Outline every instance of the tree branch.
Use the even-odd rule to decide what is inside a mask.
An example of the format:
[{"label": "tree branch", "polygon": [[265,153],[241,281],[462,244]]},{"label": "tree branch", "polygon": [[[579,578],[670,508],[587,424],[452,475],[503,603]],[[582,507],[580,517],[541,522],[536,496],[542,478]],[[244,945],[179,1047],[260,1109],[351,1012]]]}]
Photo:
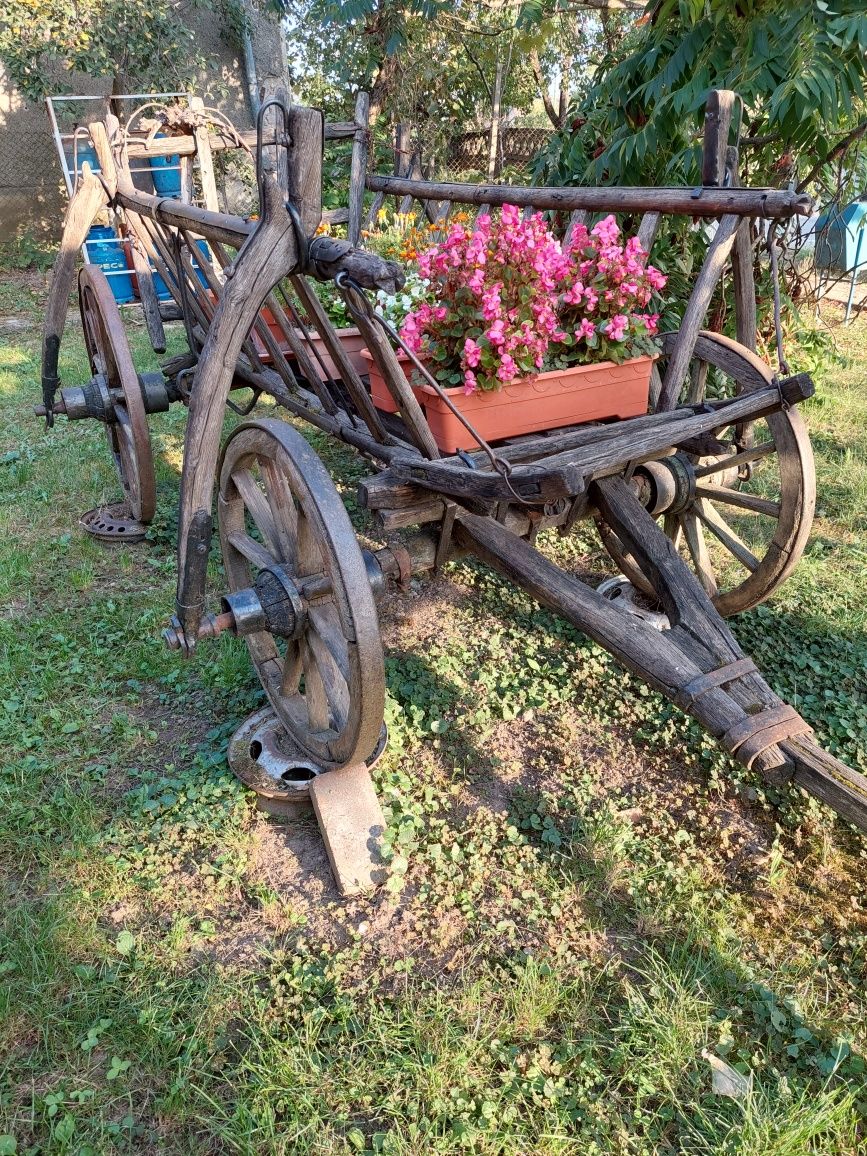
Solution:
[{"label": "tree branch", "polygon": [[481,66],[465,42],[462,46],[466,55],[477,71],[485,89],[489,101],[492,100],[493,92]]},{"label": "tree branch", "polygon": [[529,54],[529,59],[532,71],[537,84],[546,114],[556,129],[560,127],[560,119],[551,100],[547,82],[542,69],[539,54],[536,49],[532,49]]},{"label": "tree branch", "polygon": [[840,157],[855,143],[867,134],[867,118],[854,129],[840,140],[828,153],[824,158],[816,163],[805,178],[797,187],[797,192],[802,192],[813,181],[824,166],[831,163]]}]

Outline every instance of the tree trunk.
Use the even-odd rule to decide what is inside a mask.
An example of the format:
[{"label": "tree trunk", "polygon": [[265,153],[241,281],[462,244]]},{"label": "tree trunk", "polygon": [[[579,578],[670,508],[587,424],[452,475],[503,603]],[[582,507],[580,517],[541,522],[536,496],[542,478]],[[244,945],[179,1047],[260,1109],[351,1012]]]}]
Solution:
[{"label": "tree trunk", "polygon": [[488,181],[493,181],[497,174],[500,130],[501,106],[505,69],[502,62],[498,60],[493,88],[491,121],[488,158],[487,177]]}]

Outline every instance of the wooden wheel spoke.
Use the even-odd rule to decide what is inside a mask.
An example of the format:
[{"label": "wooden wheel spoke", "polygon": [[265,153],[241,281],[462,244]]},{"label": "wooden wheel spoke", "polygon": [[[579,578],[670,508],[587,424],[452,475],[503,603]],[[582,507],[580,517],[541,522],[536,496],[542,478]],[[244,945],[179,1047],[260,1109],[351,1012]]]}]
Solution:
[{"label": "wooden wheel spoke", "polygon": [[775,518],[779,517],[781,508],[780,503],[751,493],[739,491],[728,487],[705,484],[696,486],[696,494],[701,497],[739,508],[753,513],[762,514]]},{"label": "wooden wheel spoke", "polygon": [[714,535],[726,548],[736,558],[751,572],[758,570],[759,560],[739,537],[736,532],[705,499],[698,499],[694,507],[695,513]]},{"label": "wooden wheel spoke", "polygon": [[259,569],[271,568],[275,560],[268,550],[245,532],[236,530],[228,533],[228,541],[242,556]]},{"label": "wooden wheel spoke", "polygon": [[700,466],[695,469],[695,475],[696,479],[721,473],[741,465],[750,463],[768,456],[776,452],[776,444],[771,441],[741,451],[729,457],[704,466]]},{"label": "wooden wheel spoke", "polygon": [[273,560],[280,560],[280,544],[267,498],[248,468],[238,468],[232,472],[232,480],[253,520],[261,534]]},{"label": "wooden wheel spoke", "polygon": [[680,516],[680,523],[682,527],[688,550],[700,582],[708,596],[712,598],[717,597],[718,589],[714,572],[708,553],[702,527],[693,514],[686,512]]},{"label": "wooden wheel spoke", "polygon": [[344,680],[348,683],[350,676],[348,645],[337,619],[336,609],[328,604],[309,605],[308,616],[313,629],[324,644]]},{"label": "wooden wheel spoke", "polygon": [[260,463],[266,484],[267,499],[276,535],[279,542],[281,560],[286,563],[291,573],[297,573],[297,560],[298,515],[294,497],[291,491],[287,478],[277,462],[269,459]]},{"label": "wooden wheel spoke", "polygon": [[299,509],[297,519],[298,526],[297,543],[297,575],[302,577],[318,574],[322,569],[322,559],[321,552],[317,544],[315,531],[304,511]]},{"label": "wooden wheel spoke", "polygon": [[680,547],[682,532],[680,522],[676,514],[666,513],[663,520],[663,526],[664,532],[671,540],[676,550]]},{"label": "wooden wheel spoke", "polygon": [[344,726],[349,713],[349,691],[347,679],[343,675],[330,651],[320,636],[314,631],[309,631],[305,638],[323,684],[329,707],[329,713],[335,729],[340,730]]},{"label": "wooden wheel spoke", "polygon": [[298,693],[302,667],[300,648],[297,641],[287,641],[286,654],[283,663],[280,684],[280,693],[285,697],[290,697]]},{"label": "wooden wheel spoke", "polygon": [[330,728],[330,715],[328,695],[324,681],[307,636],[299,641],[299,646],[304,678],[304,696],[310,729],[314,732],[324,732]]},{"label": "wooden wheel spoke", "polygon": [[690,382],[686,401],[687,405],[697,404],[704,400],[705,396],[709,366],[707,361],[701,360],[695,360],[690,369]]}]

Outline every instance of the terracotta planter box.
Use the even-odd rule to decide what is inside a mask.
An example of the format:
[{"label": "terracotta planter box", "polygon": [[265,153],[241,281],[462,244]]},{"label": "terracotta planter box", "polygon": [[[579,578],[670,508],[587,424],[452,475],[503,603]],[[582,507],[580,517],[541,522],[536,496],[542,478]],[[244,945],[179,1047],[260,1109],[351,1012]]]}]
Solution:
[{"label": "terracotta planter box", "polygon": [[[643,415],[647,412],[653,356],[643,356],[619,364],[604,362],[542,373],[496,391],[479,391],[468,396],[461,387],[446,389],[446,394],[483,436],[490,441],[586,422]],[[423,409],[438,447],[446,453],[477,448],[473,438],[430,386],[412,386]],[[395,412],[397,408],[369,351],[361,351],[367,362],[374,405],[386,412]],[[399,359],[412,368],[405,355]]]},{"label": "terracotta planter box", "polygon": [[[367,373],[367,362],[359,354],[365,343],[357,328],[347,328],[335,330],[351,362],[359,373]],[[321,338],[311,326],[310,331],[312,343],[318,351],[329,377],[338,380],[341,375]],[[272,313],[268,308],[264,308],[261,313],[272,335],[279,345],[282,352],[291,358],[291,351]],[[255,349],[263,362],[270,363],[271,358],[259,336],[253,331],[252,338]],[[319,369],[319,364],[314,356],[314,363]]]}]

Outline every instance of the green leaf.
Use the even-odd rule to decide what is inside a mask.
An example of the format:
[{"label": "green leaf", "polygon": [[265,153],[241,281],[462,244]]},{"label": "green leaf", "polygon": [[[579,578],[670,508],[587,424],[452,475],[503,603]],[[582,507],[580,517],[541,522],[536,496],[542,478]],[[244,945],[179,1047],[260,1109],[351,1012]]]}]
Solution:
[{"label": "green leaf", "polygon": [[116,950],[123,956],[128,956],[136,946],[136,941],[134,936],[127,930],[122,930],[116,938],[115,944]]}]

